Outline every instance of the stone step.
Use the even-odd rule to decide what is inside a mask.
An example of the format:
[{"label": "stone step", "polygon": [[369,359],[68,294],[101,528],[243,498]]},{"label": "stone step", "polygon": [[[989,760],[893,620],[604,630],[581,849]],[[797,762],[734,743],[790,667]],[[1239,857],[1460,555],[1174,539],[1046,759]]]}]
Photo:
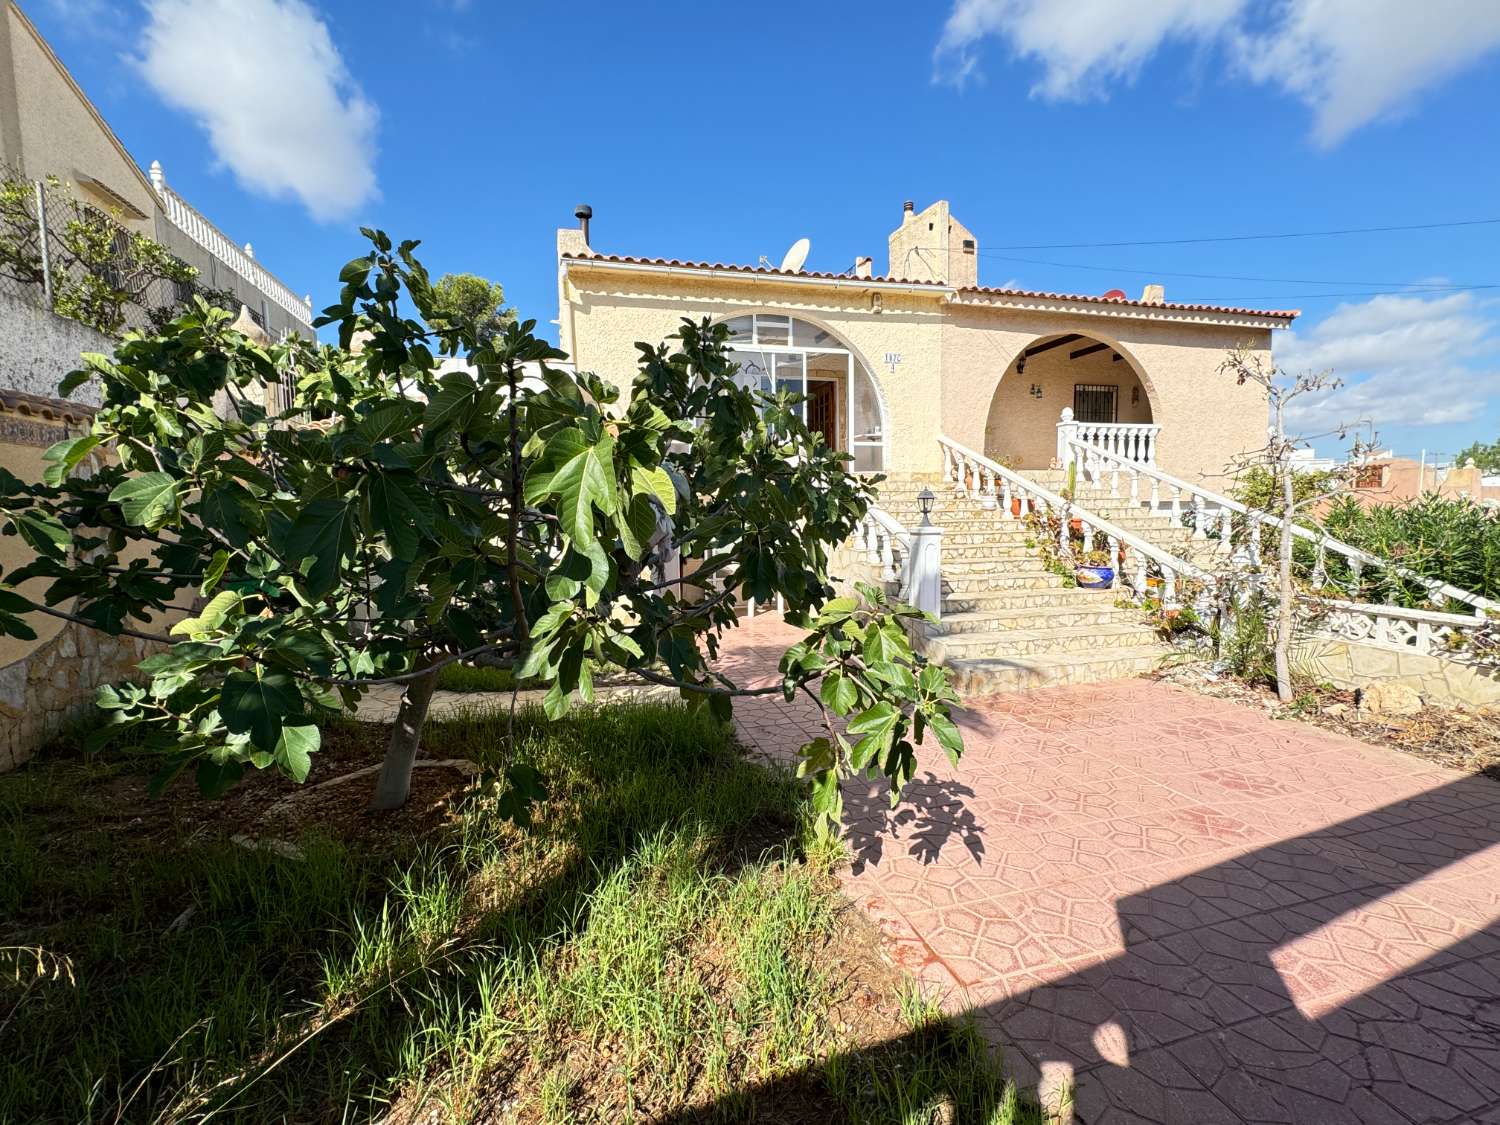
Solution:
[{"label": "stone step", "polygon": [[937,627],[929,627],[933,632],[948,635],[969,632],[996,632],[1058,628],[1099,627],[1118,624],[1142,624],[1142,614],[1132,607],[1123,607],[1104,602],[1090,604],[1041,605],[1022,607],[979,608],[963,611],[950,611],[945,603],[944,613]]},{"label": "stone step", "polygon": [[944,585],[946,593],[963,596],[1004,591],[1033,591],[1062,589],[1059,577],[1048,572],[1019,574],[1011,573],[993,573],[965,574],[949,573],[945,567]]},{"label": "stone step", "polygon": [[1023,558],[1015,559],[999,559],[988,556],[952,559],[944,555],[942,573],[945,577],[1017,577],[1035,575],[1053,576],[1035,553]]},{"label": "stone step", "polygon": [[1057,586],[1050,588],[1015,589],[1000,590],[984,589],[973,591],[948,590],[943,601],[944,614],[972,612],[1025,611],[1054,608],[1070,608],[1085,609],[1097,606],[1111,608],[1120,595],[1114,590],[1097,591]]},{"label": "stone step", "polygon": [[1150,625],[1137,621],[1103,625],[1007,630],[989,632],[929,633],[923,648],[929,659],[939,664],[958,659],[981,659],[1071,653],[1093,654],[1102,651],[1121,653],[1143,647],[1158,648],[1160,639]]},{"label": "stone step", "polygon": [[958,659],[948,666],[951,681],[961,696],[969,697],[1020,691],[1065,684],[1088,683],[1139,676],[1153,671],[1177,651],[1163,644],[1120,652],[1102,651],[1014,657]]}]

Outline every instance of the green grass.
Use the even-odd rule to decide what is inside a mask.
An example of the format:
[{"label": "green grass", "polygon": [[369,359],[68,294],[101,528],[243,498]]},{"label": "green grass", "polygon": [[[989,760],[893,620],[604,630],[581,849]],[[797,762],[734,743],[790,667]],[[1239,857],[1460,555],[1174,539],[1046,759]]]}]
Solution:
[{"label": "green grass", "polygon": [[[97,826],[118,796],[124,767],[41,761],[0,783],[0,946],[33,945],[68,958],[75,979],[0,985],[0,1121],[358,1121],[396,1109],[427,1121],[747,1120],[773,1104],[779,1120],[917,1123],[937,1120],[943,1105],[986,1125],[1041,1120],[1004,1082],[973,1028],[950,1022],[887,986],[886,1025],[846,1032],[857,943],[830,867],[836,855],[812,843],[802,796],[793,780],[740,758],[723,726],[677,707],[618,705],[549,725],[533,710],[517,715],[518,752],[547,774],[550,793],[529,833],[497,819],[491,797],[473,798],[451,828],[378,848],[306,833],[301,861],[233,845],[196,819],[143,840]],[[504,748],[505,716],[480,713],[429,727],[431,753],[494,762]]]},{"label": "green grass", "polygon": [[438,673],[437,686],[439,690],[468,693],[481,692],[511,692],[515,684],[514,677],[510,669],[466,665],[456,662],[443,666]]}]

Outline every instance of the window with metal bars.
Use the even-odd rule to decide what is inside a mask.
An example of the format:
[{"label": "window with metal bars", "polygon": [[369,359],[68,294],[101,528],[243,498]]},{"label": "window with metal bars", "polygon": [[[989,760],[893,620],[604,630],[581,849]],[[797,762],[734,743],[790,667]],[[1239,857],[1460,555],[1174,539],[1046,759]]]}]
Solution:
[{"label": "window with metal bars", "polygon": [[1074,390],[1073,412],[1075,421],[1093,423],[1114,423],[1118,421],[1118,385],[1098,385],[1076,384]]}]

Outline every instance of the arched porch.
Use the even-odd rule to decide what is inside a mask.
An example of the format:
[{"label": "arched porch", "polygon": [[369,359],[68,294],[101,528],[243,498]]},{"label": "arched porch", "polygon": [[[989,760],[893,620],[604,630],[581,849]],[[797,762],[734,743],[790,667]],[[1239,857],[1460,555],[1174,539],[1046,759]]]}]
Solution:
[{"label": "arched porch", "polygon": [[983,453],[993,459],[1016,469],[1045,469],[1058,463],[1058,424],[1065,410],[1071,411],[1077,437],[1142,461],[1153,461],[1157,429],[1148,386],[1133,358],[1115,343],[1077,332],[1040,337],[1026,346],[1006,368],[992,398],[987,418]]}]

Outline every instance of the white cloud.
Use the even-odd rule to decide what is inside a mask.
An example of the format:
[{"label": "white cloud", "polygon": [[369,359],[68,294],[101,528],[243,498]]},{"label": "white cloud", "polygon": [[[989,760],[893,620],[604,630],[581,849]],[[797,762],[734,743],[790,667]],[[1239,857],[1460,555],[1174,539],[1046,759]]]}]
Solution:
[{"label": "white cloud", "polygon": [[1032,94],[1057,101],[1105,96],[1111,83],[1130,82],[1165,43],[1176,41],[1219,47],[1233,70],[1259,83],[1276,85],[1314,110],[1314,138],[1329,146],[1363,124],[1404,111],[1418,92],[1453,75],[1500,45],[1500,4],[1487,0],[1282,0],[1273,6],[1242,0],[1078,0],[1065,4],[1044,0],[955,0],[934,54],[936,78],[961,84],[979,75],[978,46],[989,37],[1003,39],[1015,55],[1040,62],[1045,69]]},{"label": "white cloud", "polygon": [[1466,292],[1434,297],[1388,295],[1341,306],[1306,333],[1289,332],[1275,339],[1276,362],[1290,372],[1330,370],[1347,383],[1344,388],[1301,400],[1293,405],[1291,421],[1302,431],[1324,431],[1343,424],[1370,421],[1377,427],[1446,424],[1475,419],[1500,390],[1500,336],[1490,315],[1492,306]]},{"label": "white cloud", "polygon": [[148,83],[166,102],[191,114],[207,132],[215,155],[248,190],[276,198],[295,197],[320,221],[345,217],[376,196],[374,137],[378,114],[350,76],[323,20],[303,0],[147,0],[148,19],[136,63]]}]

